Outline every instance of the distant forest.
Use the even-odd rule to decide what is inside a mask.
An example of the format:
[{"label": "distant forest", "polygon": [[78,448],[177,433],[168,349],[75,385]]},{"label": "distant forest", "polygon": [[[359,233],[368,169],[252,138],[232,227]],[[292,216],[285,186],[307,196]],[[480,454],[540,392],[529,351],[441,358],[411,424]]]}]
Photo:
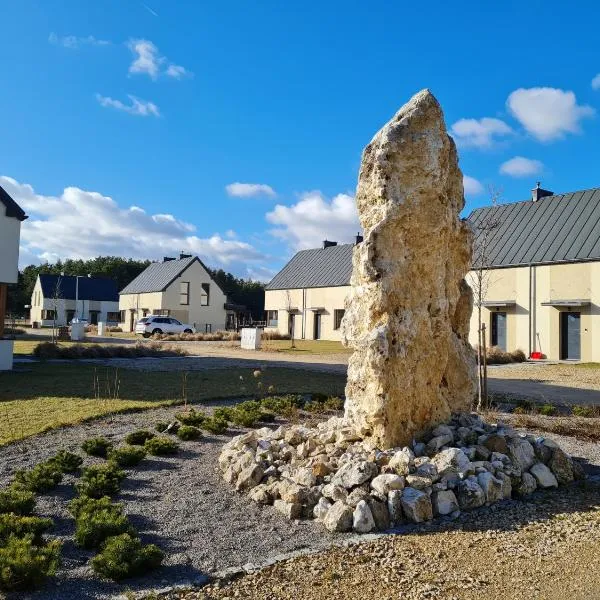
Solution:
[{"label": "distant forest", "polygon": [[[38,274],[45,274],[86,275],[111,278],[117,282],[117,286],[120,291],[150,264],[150,260],[136,260],[110,256],[105,257],[101,256],[90,260],[72,260],[58,261],[54,264],[30,265],[19,272],[18,284],[8,285],[8,313],[17,316],[24,316],[29,313],[24,307],[30,303],[32,293]],[[246,306],[256,319],[262,319],[264,307],[264,284],[239,278],[221,269],[216,270],[208,268],[210,274],[223,290],[230,302]]]}]

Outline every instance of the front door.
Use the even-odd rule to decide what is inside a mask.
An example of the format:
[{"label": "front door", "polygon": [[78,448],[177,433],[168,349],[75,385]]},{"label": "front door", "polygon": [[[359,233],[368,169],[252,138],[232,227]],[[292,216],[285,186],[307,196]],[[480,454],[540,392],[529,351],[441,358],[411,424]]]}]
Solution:
[{"label": "front door", "polygon": [[507,351],[506,328],[506,312],[493,312],[491,316],[491,340],[490,338],[491,346],[497,347],[503,351]]},{"label": "front door", "polygon": [[313,339],[317,340],[321,338],[321,320],[322,316],[321,313],[314,313],[314,337]]},{"label": "front door", "polygon": [[90,318],[90,323],[93,325],[97,325],[98,323],[98,311],[91,311],[89,312]]},{"label": "front door", "polygon": [[291,339],[294,339],[295,335],[295,313],[294,315],[293,313],[288,315],[288,332],[290,336]]},{"label": "front door", "polygon": [[131,332],[135,331],[135,311],[132,309],[130,309],[130,330]]},{"label": "front door", "polygon": [[560,316],[561,321],[560,336],[560,358],[568,360],[580,360],[581,356],[580,329],[580,319],[581,313],[577,312],[562,312]]}]

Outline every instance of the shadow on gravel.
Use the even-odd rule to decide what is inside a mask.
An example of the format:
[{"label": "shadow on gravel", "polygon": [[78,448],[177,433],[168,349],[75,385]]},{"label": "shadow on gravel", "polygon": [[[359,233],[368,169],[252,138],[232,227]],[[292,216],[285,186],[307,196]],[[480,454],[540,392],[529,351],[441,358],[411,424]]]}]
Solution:
[{"label": "shadow on gravel", "polygon": [[545,490],[537,491],[525,500],[512,499],[467,512],[462,512],[457,519],[443,518],[416,525],[403,525],[388,532],[394,534],[406,534],[429,535],[440,532],[458,530],[473,532],[498,531],[516,531],[531,523],[551,520],[557,518],[565,518],[574,513],[597,511],[600,506],[600,479],[582,481],[556,490]]}]

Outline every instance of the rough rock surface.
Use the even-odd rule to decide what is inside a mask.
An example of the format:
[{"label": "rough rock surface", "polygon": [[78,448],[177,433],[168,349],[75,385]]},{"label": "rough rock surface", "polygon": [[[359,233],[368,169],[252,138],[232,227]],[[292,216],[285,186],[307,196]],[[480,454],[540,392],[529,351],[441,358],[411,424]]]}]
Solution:
[{"label": "rough rock surface", "polygon": [[[386,448],[407,444],[418,434],[450,418],[451,413],[467,409],[475,392],[475,363],[472,349],[467,340],[473,295],[464,278],[470,265],[472,236],[468,225],[459,218],[464,202],[462,177],[453,140],[447,134],[440,105],[427,89],[416,94],[375,136],[363,153],[356,198],[365,240],[355,248],[350,293],[342,326],[344,343],[355,350],[349,361],[346,395],[346,421],[375,446]],[[452,440],[442,434],[433,444],[439,448]]]},{"label": "rough rock surface", "polygon": [[[437,427],[407,447],[380,450],[361,440],[350,441],[346,435],[337,436],[345,421],[334,418],[320,423],[313,429],[299,425],[273,430],[264,427],[234,438],[224,446],[218,462],[224,478],[233,485],[243,482],[238,488],[260,505],[269,504],[290,519],[315,518],[331,532],[358,532],[383,531],[406,522],[419,523],[437,517],[455,518],[461,511],[471,510],[517,496],[525,497],[539,488],[555,487],[583,476],[577,463],[549,439],[520,434],[505,423],[490,424],[483,421],[479,415],[457,414],[443,428]],[[444,446],[435,451],[429,442],[442,436],[452,441],[452,447]],[[507,448],[508,454],[488,450],[484,444],[491,439],[494,448]],[[316,476],[311,468],[324,464],[329,467]],[[487,451],[485,460],[481,458],[481,447]],[[430,455],[421,453],[430,447]]]}]

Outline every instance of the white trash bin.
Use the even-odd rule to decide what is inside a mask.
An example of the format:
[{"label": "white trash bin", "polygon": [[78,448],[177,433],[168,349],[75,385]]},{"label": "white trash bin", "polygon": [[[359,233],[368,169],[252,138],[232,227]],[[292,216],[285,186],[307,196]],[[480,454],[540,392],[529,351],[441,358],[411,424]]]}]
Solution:
[{"label": "white trash bin", "polygon": [[102,337],[103,336],[105,335],[106,326],[105,322],[100,322],[100,320],[97,324],[97,328],[98,336]]},{"label": "white trash bin", "polygon": [[257,328],[243,328],[241,331],[241,348],[251,350],[259,350],[261,346],[261,329]]},{"label": "white trash bin", "polygon": [[85,337],[85,323],[73,320],[71,324],[71,341],[82,341]]}]

